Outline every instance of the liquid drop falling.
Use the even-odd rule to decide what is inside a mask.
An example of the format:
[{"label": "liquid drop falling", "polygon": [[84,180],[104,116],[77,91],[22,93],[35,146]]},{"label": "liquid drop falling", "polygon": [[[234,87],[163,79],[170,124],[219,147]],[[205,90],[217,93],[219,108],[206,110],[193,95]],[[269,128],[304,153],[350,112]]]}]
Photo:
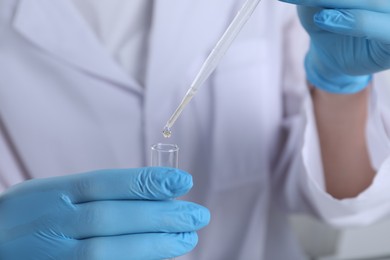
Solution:
[{"label": "liquid drop falling", "polygon": [[167,127],[166,126],[163,130],[163,136],[166,138],[170,138],[172,134],[172,131]]}]

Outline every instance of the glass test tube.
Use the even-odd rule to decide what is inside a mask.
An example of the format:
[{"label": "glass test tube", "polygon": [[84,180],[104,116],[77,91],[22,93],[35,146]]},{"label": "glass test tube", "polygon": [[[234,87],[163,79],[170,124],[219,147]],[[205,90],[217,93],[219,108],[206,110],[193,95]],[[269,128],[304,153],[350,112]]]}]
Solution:
[{"label": "glass test tube", "polygon": [[[175,144],[168,144],[158,143],[151,146],[151,166],[156,166],[167,167],[178,168],[178,157],[179,147]],[[168,260],[175,260],[175,258],[172,258]]]},{"label": "glass test tube", "polygon": [[175,144],[169,144],[157,143],[159,144],[152,145],[151,148],[151,166],[158,166],[167,167],[178,168],[178,157],[179,147]]}]

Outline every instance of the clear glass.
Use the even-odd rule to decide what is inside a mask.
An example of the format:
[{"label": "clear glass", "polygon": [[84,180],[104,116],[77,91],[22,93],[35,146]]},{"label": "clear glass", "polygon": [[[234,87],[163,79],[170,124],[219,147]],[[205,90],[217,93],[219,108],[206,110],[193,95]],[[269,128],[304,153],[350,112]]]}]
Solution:
[{"label": "clear glass", "polygon": [[[175,144],[170,144],[158,143],[151,146],[151,166],[158,166],[167,167],[178,168],[178,161],[179,147]],[[170,260],[175,260],[175,258],[171,258]]]},{"label": "clear glass", "polygon": [[179,147],[175,144],[170,144],[158,143],[151,146],[151,166],[158,166],[167,167],[178,168],[178,159]]}]

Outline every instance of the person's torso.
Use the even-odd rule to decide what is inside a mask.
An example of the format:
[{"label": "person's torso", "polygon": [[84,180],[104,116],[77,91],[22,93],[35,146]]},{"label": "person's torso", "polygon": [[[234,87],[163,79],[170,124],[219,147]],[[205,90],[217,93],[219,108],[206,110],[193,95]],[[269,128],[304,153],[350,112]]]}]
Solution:
[{"label": "person's torso", "polygon": [[[158,142],[173,142],[180,146],[179,166],[193,174],[195,186],[186,198],[205,205],[211,210],[212,218],[210,225],[200,232],[199,244],[193,253],[180,259],[228,260],[249,259],[261,259],[269,251],[285,249],[287,255],[294,251],[288,233],[285,213],[272,204],[271,182],[274,157],[278,152],[279,133],[283,110],[283,99],[280,81],[282,74],[282,40],[281,29],[286,13],[281,4],[270,1],[262,3],[215,71],[180,117],[173,129],[173,137],[168,140],[163,139],[161,132],[166,121],[179,103],[203,62],[243,1],[209,0],[185,1],[179,0],[155,1],[146,61],[144,86],[123,70],[96,38],[73,6],[66,0],[20,1],[17,11],[11,1],[1,0],[0,9],[0,36],[0,69],[2,73],[0,88],[1,151],[10,158],[9,164],[0,165],[0,180],[5,187],[29,178],[40,178],[81,172],[104,168],[142,167],[149,164],[149,145]],[[267,241],[281,237],[284,241],[279,247],[267,248]],[[276,235],[270,233],[270,226],[280,227]]]}]

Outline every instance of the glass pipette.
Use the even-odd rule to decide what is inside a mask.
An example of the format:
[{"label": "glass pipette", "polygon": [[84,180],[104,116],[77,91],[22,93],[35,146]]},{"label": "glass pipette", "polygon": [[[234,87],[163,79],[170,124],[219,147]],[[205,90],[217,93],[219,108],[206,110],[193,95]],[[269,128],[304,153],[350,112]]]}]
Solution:
[{"label": "glass pipette", "polygon": [[181,102],[175,111],[169,119],[166,124],[163,130],[163,135],[167,138],[171,136],[171,129],[175,122],[178,118],[184,109],[197,92],[198,88],[202,85],[214,70],[218,64],[220,60],[224,55],[230,46],[233,41],[251,16],[254,11],[261,0],[247,0],[234,18],[233,20],[215,46],[203,64],[200,70],[196,76]]}]

